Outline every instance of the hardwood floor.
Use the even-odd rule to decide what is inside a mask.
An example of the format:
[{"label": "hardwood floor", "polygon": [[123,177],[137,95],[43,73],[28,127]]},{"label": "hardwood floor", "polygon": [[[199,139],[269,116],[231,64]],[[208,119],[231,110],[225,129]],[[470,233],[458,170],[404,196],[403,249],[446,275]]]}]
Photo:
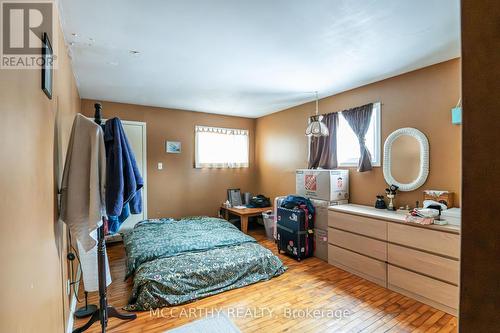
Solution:
[{"label": "hardwood floor", "polygon": [[[132,321],[121,321],[113,318],[109,321],[108,332],[162,332],[200,318],[220,310],[225,310],[242,332],[457,332],[457,318],[424,304],[382,287],[330,265],[316,258],[309,258],[299,263],[281,254],[280,257],[289,268],[283,275],[268,281],[223,293],[180,306],[165,308],[156,315],[149,312],[137,312],[138,318]],[[119,308],[126,305],[131,289],[132,281],[123,281],[125,273],[125,253],[123,245],[119,244],[107,246],[113,282],[108,289],[109,304]],[[276,252],[274,243],[265,239],[263,230],[249,231],[262,245]],[[90,304],[98,304],[97,292],[89,296]],[[83,325],[88,319],[75,319],[75,328]],[[86,332],[100,332],[100,326],[96,323]],[[80,298],[83,298],[82,288],[80,286]]]}]

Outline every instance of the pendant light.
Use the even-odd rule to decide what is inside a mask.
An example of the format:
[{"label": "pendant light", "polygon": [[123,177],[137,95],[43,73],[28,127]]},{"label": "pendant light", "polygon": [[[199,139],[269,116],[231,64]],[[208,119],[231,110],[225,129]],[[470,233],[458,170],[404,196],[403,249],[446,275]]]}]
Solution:
[{"label": "pendant light", "polygon": [[329,135],[329,131],[327,125],[322,122],[323,116],[319,115],[318,104],[318,93],[319,92],[315,91],[316,101],[316,114],[315,119],[311,121],[306,129],[305,134],[307,136],[311,136],[318,137],[327,136]]}]

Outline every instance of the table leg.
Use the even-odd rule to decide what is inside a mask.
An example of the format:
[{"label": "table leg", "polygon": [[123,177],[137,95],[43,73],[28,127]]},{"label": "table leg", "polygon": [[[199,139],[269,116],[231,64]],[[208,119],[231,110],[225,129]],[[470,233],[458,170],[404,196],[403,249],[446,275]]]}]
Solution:
[{"label": "table leg", "polygon": [[246,234],[247,234],[248,228],[248,216],[240,216],[241,222],[241,231]]},{"label": "table leg", "polygon": [[226,209],[224,209],[224,212],[225,218],[228,222],[229,220],[229,211]]}]

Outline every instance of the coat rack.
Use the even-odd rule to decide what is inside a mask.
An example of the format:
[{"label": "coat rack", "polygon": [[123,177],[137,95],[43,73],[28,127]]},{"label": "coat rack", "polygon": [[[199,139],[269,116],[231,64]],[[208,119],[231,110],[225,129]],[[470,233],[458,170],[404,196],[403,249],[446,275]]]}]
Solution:
[{"label": "coat rack", "polygon": [[[95,322],[100,321],[101,325],[101,332],[105,333],[108,321],[108,319],[114,317],[123,320],[132,320],[137,318],[136,314],[123,314],[119,312],[113,307],[108,305],[107,298],[106,273],[106,256],[105,233],[104,225],[106,220],[103,216],[102,220],[102,224],[98,229],[97,235],[98,239],[97,249],[98,269],[99,304],[99,308],[93,312],[92,316],[86,324],[74,330],[73,333],[78,333],[86,331]],[[102,106],[99,102],[94,105],[95,109],[94,121],[99,125],[102,126],[102,118],[101,116]]]}]

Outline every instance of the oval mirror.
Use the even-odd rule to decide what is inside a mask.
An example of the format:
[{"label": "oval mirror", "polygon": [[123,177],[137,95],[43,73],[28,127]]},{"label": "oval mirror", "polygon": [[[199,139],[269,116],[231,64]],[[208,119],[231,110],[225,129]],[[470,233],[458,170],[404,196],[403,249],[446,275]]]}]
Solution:
[{"label": "oval mirror", "polygon": [[429,172],[429,145],[426,136],[419,130],[412,128],[403,128],[395,131],[389,135],[384,144],[384,160],[383,171],[386,182],[390,185],[397,185],[401,191],[411,191],[417,189],[425,183]]}]

